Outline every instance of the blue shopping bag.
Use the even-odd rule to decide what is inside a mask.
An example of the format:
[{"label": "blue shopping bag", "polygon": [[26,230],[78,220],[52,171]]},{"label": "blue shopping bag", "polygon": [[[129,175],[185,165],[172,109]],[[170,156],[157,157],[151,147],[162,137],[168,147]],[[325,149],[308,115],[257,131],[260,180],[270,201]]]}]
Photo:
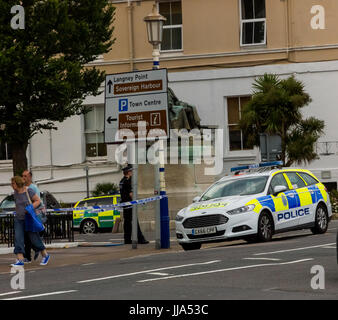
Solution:
[{"label": "blue shopping bag", "polygon": [[39,218],[37,216],[35,212],[35,210],[32,204],[29,205],[25,207],[25,209],[27,212],[25,215],[25,231],[34,232],[40,232],[44,230],[44,226],[41,222]]}]

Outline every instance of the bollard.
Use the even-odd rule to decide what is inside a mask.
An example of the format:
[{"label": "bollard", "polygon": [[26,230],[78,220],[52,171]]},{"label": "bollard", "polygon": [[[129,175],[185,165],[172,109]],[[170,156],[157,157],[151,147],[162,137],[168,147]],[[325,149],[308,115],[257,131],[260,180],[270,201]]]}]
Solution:
[{"label": "bollard", "polygon": [[[164,249],[170,248],[170,219],[168,213],[168,199],[169,198],[165,197],[160,200],[161,220],[161,248],[166,248]],[[162,191],[161,194],[162,196]]]}]

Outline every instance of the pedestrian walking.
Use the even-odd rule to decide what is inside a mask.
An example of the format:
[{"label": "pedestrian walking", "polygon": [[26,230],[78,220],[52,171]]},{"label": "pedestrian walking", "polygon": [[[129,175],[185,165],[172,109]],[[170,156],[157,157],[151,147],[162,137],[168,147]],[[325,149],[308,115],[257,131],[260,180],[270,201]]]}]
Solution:
[{"label": "pedestrian walking", "polygon": [[[12,264],[12,266],[23,266],[24,264],[25,244],[24,240],[25,230],[25,215],[27,212],[25,208],[31,203],[32,203],[34,209],[40,205],[40,199],[35,192],[31,189],[26,187],[23,179],[19,176],[16,176],[11,179],[11,184],[14,191],[14,197],[16,209],[16,212],[14,220],[14,253],[17,257],[16,263]],[[33,246],[41,253],[43,258],[40,265],[45,265],[49,262],[50,256],[47,252],[46,249],[38,232],[27,232],[29,238]]]},{"label": "pedestrian walking", "polygon": [[[124,177],[121,180],[119,186],[120,188],[121,202],[127,202],[132,201],[133,194],[132,193],[132,182],[131,184],[133,170],[132,172],[132,166],[128,166],[122,169]],[[131,244],[132,242],[131,238],[132,232],[132,206],[128,206],[123,208],[124,225],[124,244]],[[138,220],[137,223],[138,244],[148,244],[149,242],[145,238],[140,228]]]},{"label": "pedestrian walking", "polygon": [[[35,185],[32,181],[32,172],[28,170],[26,170],[22,173],[22,177],[25,183],[25,186],[32,189],[40,199],[40,204],[35,210],[37,216],[38,216],[42,223],[46,223],[46,216],[45,211],[46,213],[45,207],[41,198],[41,194],[39,189],[36,184]],[[35,252],[34,256],[34,260],[36,260],[37,259],[39,255],[39,251],[34,248],[33,247],[29,237],[28,232],[25,232],[25,249],[24,262],[26,263],[30,263],[32,259],[31,258],[31,251],[33,248]],[[45,232],[43,230],[40,234],[41,238]]]}]

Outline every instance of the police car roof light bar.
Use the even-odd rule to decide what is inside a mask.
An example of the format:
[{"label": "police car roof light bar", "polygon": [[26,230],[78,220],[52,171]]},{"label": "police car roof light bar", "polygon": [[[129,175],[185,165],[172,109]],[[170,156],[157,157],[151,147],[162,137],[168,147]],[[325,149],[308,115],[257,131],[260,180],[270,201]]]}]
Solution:
[{"label": "police car roof light bar", "polygon": [[254,164],[242,166],[234,167],[229,170],[232,172],[238,172],[240,171],[253,169],[262,168],[272,167],[279,166],[283,166],[283,162],[281,161],[274,161],[272,162],[262,162],[258,164]]}]

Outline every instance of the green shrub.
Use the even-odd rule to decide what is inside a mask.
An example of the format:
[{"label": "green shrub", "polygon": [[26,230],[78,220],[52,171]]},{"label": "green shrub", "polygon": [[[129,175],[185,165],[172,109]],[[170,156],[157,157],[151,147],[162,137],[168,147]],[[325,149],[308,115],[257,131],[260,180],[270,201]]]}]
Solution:
[{"label": "green shrub", "polygon": [[334,213],[338,213],[338,192],[337,190],[333,190],[329,193],[330,195],[330,199],[332,207],[332,212]]},{"label": "green shrub", "polygon": [[119,193],[119,187],[114,183],[98,183],[95,187],[95,188],[92,192],[93,197],[100,196],[114,194]]}]

